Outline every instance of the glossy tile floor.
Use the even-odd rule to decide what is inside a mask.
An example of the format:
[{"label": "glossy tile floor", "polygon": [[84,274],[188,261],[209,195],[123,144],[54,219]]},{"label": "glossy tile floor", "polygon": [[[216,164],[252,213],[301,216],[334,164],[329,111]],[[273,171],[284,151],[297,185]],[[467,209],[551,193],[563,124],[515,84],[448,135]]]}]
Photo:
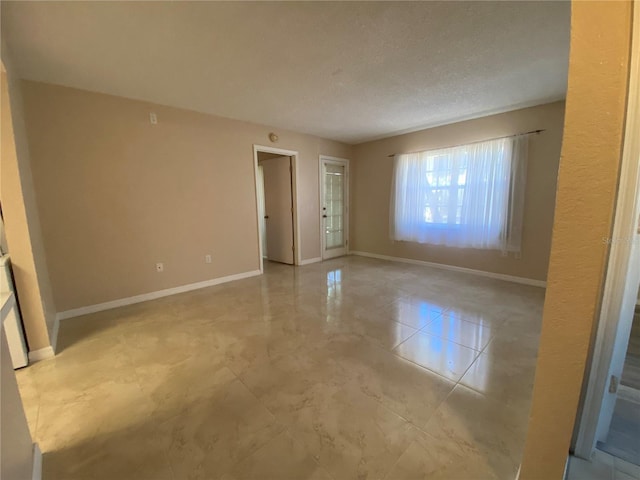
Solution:
[{"label": "glossy tile floor", "polygon": [[596,449],[591,461],[587,461],[570,455],[567,470],[566,480],[640,480],[640,467]]},{"label": "glossy tile floor", "polygon": [[544,293],[542,289],[441,270],[356,257],[347,257],[299,268],[267,263],[265,275],[61,322],[58,356],[17,372],[30,427],[44,454],[44,480],[98,479],[175,480],[200,479],[336,479],[515,479],[523,447],[535,367]]}]

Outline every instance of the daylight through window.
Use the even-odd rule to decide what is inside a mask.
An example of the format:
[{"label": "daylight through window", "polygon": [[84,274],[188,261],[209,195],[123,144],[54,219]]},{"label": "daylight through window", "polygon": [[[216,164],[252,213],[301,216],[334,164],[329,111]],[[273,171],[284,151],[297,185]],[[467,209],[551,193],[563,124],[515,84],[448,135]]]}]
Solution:
[{"label": "daylight through window", "polygon": [[395,240],[468,248],[495,249],[506,251],[520,251],[526,167],[527,136],[515,136],[436,150],[396,155],[394,162],[394,174],[391,203],[391,237]]}]

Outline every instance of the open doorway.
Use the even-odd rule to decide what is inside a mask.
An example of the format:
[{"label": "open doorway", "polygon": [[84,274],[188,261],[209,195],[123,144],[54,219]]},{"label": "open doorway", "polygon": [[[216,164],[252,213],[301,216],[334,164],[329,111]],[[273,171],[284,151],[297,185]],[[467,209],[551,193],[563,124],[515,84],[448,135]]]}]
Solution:
[{"label": "open doorway", "polygon": [[271,261],[292,265],[300,264],[298,235],[296,172],[297,152],[269,147],[254,146],[257,215],[259,239],[260,271],[263,271],[265,259]]}]

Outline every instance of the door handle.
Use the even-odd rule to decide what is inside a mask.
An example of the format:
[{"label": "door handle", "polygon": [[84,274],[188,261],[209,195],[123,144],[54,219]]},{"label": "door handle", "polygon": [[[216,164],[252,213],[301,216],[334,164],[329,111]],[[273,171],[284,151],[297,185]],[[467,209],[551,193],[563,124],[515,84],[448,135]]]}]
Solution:
[{"label": "door handle", "polygon": [[323,216],[322,214],[322,218],[327,218],[327,216],[325,213]]},{"label": "door handle", "polygon": [[269,217],[270,216],[266,215],[265,214],[264,219],[268,219]]}]

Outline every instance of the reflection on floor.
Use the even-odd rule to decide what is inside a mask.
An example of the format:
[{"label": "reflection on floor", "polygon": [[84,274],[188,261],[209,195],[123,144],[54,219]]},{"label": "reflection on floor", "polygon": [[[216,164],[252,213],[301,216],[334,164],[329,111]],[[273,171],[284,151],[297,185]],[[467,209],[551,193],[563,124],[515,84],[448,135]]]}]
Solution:
[{"label": "reflection on floor", "polygon": [[615,457],[596,449],[592,461],[587,461],[573,456],[569,458],[566,480],[640,480],[640,467]]},{"label": "reflection on floor", "polygon": [[44,453],[44,479],[148,479],[299,479],[515,479],[523,448],[535,367],[544,293],[542,289],[439,270],[355,257],[347,257],[297,268],[269,263],[265,275],[61,322],[58,356],[17,372],[29,424]]}]

